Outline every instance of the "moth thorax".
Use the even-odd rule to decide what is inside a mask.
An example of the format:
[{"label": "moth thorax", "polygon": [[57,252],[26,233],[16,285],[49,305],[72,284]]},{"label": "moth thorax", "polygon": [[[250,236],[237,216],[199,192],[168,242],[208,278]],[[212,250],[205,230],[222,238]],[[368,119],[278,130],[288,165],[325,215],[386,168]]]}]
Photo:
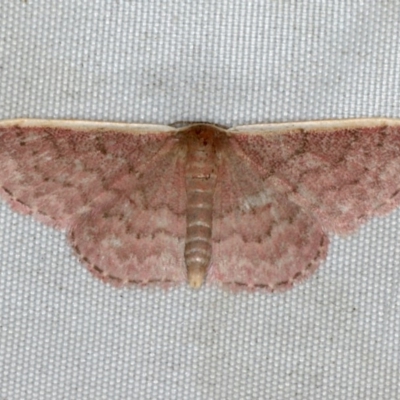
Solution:
[{"label": "moth thorax", "polygon": [[187,268],[189,284],[195,288],[200,287],[204,280],[211,259],[212,249],[211,241],[212,231],[213,201],[216,179],[216,165],[217,159],[216,140],[214,130],[206,126],[202,129],[200,126],[193,132],[188,132],[187,143],[187,150],[186,171],[185,175],[186,181],[187,202],[186,221],[185,261]]}]

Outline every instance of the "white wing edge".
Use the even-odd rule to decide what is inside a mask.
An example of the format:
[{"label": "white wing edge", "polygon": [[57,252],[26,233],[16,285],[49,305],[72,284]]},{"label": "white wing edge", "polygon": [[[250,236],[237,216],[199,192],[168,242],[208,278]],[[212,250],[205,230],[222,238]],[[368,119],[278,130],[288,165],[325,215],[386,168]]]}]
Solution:
[{"label": "white wing edge", "polygon": [[78,129],[81,131],[98,131],[109,130],[131,134],[138,134],[170,132],[175,133],[177,129],[166,125],[125,123],[95,121],[85,120],[63,120],[41,119],[13,119],[9,120],[0,120],[0,127],[9,127],[18,126],[22,128],[53,128]]},{"label": "white wing edge", "polygon": [[396,126],[400,127],[400,119],[382,118],[362,118],[360,119],[348,119],[326,120],[321,120],[287,123],[281,123],[259,124],[238,126],[228,129],[229,133],[264,134],[276,134],[299,130],[312,131],[325,131],[343,129],[372,128],[382,126]]},{"label": "white wing edge", "polygon": [[[259,124],[243,125],[230,128],[226,131],[232,133],[261,134],[277,134],[296,130],[317,131],[322,131],[342,129],[352,129],[385,126],[400,126],[400,119],[382,118],[362,118],[359,119],[316,120],[312,121]],[[131,134],[139,134],[168,132],[175,133],[180,129],[166,125],[110,122],[102,121],[78,120],[28,119],[23,119],[0,120],[0,127],[5,127],[20,126],[21,128],[30,127],[79,129],[85,131],[93,131],[111,130]]]}]

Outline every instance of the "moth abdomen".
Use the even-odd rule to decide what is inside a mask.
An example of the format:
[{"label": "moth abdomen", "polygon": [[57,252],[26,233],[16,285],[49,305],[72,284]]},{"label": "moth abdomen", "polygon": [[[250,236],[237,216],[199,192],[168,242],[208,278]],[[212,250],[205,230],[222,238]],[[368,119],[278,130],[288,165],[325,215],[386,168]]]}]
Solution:
[{"label": "moth abdomen", "polygon": [[217,129],[206,125],[198,125],[188,132],[185,138],[187,145],[187,154],[185,175],[187,198],[186,223],[186,234],[184,258],[187,268],[189,284],[193,287],[198,288],[203,282],[211,259],[212,249],[211,239],[212,235],[213,201],[216,181],[217,155],[216,137],[218,133]]}]

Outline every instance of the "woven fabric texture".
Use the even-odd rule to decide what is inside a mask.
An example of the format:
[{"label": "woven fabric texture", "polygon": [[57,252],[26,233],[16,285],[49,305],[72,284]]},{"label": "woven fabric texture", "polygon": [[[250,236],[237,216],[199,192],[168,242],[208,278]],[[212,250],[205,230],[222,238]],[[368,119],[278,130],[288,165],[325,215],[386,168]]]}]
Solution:
[{"label": "woven fabric texture", "polygon": [[[167,291],[160,289],[115,289],[95,280],[77,260],[66,242],[65,234],[16,214],[1,202],[0,213],[0,400],[231,399],[400,399],[400,211],[369,222],[358,233],[347,238],[332,237],[327,260],[310,280],[283,294],[247,293],[233,294],[210,286],[195,292],[186,286]],[[0,3],[0,119],[22,118],[83,119],[125,122],[169,124],[178,121],[207,121],[229,126],[242,124],[341,118],[382,117],[400,118],[400,1],[367,2],[316,0],[283,1],[261,0],[135,1],[79,0],[14,0]]]}]

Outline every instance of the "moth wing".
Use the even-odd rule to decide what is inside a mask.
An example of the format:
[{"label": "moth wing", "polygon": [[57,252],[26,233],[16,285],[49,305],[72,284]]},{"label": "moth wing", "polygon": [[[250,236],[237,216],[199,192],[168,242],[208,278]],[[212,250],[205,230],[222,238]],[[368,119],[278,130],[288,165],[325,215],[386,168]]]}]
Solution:
[{"label": "moth wing", "polygon": [[90,270],[103,279],[118,284],[147,281],[181,281],[185,279],[185,271],[183,266],[183,245],[186,199],[183,169],[183,154],[175,137],[175,129],[163,126],[98,123],[76,121],[14,120],[0,123],[0,180],[1,194],[15,210],[31,214],[38,219],[56,227],[67,229],[72,243],[82,260],[89,266]]},{"label": "moth wing", "polygon": [[81,215],[72,228],[69,237],[73,247],[81,259],[95,276],[116,286],[131,284],[161,284],[165,286],[186,281],[186,269],[184,261],[184,247],[186,228],[185,150],[180,147],[179,142],[165,148],[141,171],[139,179],[134,180],[128,175],[123,176],[105,193],[100,196],[93,202],[89,211]]},{"label": "moth wing", "polygon": [[231,129],[230,141],[235,150],[248,165],[258,173],[263,183],[263,188],[270,187],[316,217],[325,231],[341,234],[351,233],[372,216],[386,214],[400,204],[400,120],[380,119],[362,119],[360,120],[320,121],[300,123],[244,126]]},{"label": "moth wing", "polygon": [[0,193],[17,211],[32,214],[38,219],[57,227],[66,228],[77,214],[84,212],[92,201],[103,192],[108,190],[121,175],[129,173],[134,176],[146,163],[151,162],[152,158],[175,132],[172,128],[161,126],[99,123],[83,121],[12,120],[0,122]]},{"label": "moth wing", "polygon": [[263,176],[229,143],[222,153],[214,199],[213,238],[213,253],[207,281],[221,283],[234,289],[263,288],[270,291],[278,291],[290,288],[295,283],[309,276],[326,256],[328,244],[328,239],[314,216],[265,184]]}]

